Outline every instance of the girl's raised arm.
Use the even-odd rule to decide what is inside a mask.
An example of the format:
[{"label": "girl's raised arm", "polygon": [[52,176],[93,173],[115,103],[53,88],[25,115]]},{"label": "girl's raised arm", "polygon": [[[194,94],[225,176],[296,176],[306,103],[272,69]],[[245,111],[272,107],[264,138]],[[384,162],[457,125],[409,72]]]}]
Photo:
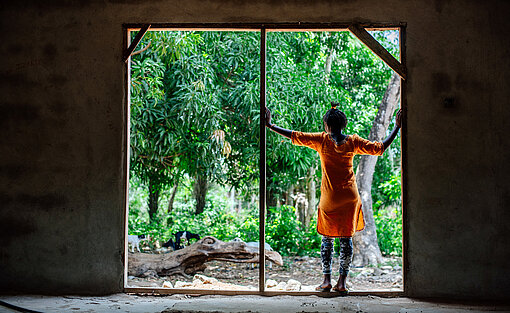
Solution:
[{"label": "girl's raised arm", "polygon": [[401,109],[397,112],[396,119],[396,125],[392,132],[391,133],[387,138],[383,140],[383,144],[385,151],[389,145],[392,143],[398,132],[401,127]]},{"label": "girl's raised arm", "polygon": [[271,124],[271,114],[270,110],[266,107],[265,109],[266,115],[265,113],[266,127],[267,127],[271,130],[287,138],[291,139],[292,131],[292,130],[285,129],[277,126],[275,124]]}]

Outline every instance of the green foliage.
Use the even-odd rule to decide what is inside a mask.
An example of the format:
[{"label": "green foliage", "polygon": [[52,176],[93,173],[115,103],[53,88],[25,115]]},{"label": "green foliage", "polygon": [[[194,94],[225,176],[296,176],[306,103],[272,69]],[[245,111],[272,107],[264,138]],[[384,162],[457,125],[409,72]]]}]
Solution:
[{"label": "green foliage", "polygon": [[[203,236],[210,235],[224,241],[240,238],[246,242],[259,241],[258,209],[251,209],[236,211],[230,209],[227,199],[219,196],[211,197],[203,213],[197,215],[193,214],[194,202],[190,200],[189,190],[182,192],[179,198],[183,201],[177,203],[175,209],[169,214],[160,213],[155,219],[149,220],[147,212],[140,200],[146,197],[146,188],[134,181],[131,185],[131,192],[129,218],[129,234],[150,234],[149,246],[154,249],[157,240],[161,244],[172,238],[174,233],[183,230],[188,230]],[[316,231],[316,222],[314,218],[309,228],[305,230],[297,219],[294,207],[284,206],[280,208],[270,208],[266,225],[266,240],[273,249],[284,255],[303,255],[307,254],[318,255],[320,248],[320,237]],[[222,188],[215,185],[214,194],[221,194]],[[172,221],[171,225],[167,225],[168,220]]]},{"label": "green foliage", "polygon": [[282,206],[279,208],[269,208],[270,213],[266,222],[266,239],[273,249],[284,255],[296,255],[313,254],[320,250],[321,239],[316,230],[316,222],[315,218],[308,229],[304,229],[303,225],[297,220],[295,208],[290,206]]},{"label": "green foliage", "polygon": [[[294,130],[313,132],[323,131],[322,117],[332,101],[340,102],[340,108],[348,117],[347,134],[355,133],[365,138],[368,136],[374,119],[392,73],[390,68],[348,32],[304,32],[302,33],[269,33],[268,38],[268,61],[267,96],[268,106],[273,112],[273,122],[282,127]],[[284,194],[290,186],[303,184],[310,168],[316,165],[318,160],[315,151],[293,146],[285,139],[270,133],[268,137],[267,158],[269,184],[268,188],[271,193],[278,195]],[[393,32],[378,32],[373,34],[393,52],[398,51],[398,46]],[[379,169],[379,179],[393,173],[391,165]],[[331,72],[327,73],[326,64],[328,57],[332,60]],[[354,161],[355,169],[359,161],[358,155]],[[395,158],[399,157],[399,149],[397,149]],[[379,159],[389,159],[386,154]]]},{"label": "green foliage", "polygon": [[378,188],[382,189],[383,197],[384,201],[379,200],[377,204],[380,205],[384,204],[385,205],[395,205],[400,206],[401,202],[401,177],[400,173],[394,174],[388,179],[380,184]]},{"label": "green foliage", "polygon": [[[203,213],[197,215],[193,214],[194,203],[192,199],[190,188],[185,188],[179,195],[179,200],[176,204],[176,208],[170,214],[160,213],[153,221],[149,220],[146,208],[142,200],[147,196],[145,187],[136,182],[132,182],[130,194],[129,234],[147,234],[151,236],[150,246],[154,249],[156,241],[162,243],[171,238],[173,233],[182,230],[188,230],[204,236],[209,235],[216,237],[221,240],[228,241],[237,237],[247,242],[259,240],[258,210],[255,208],[237,211],[230,210],[228,201],[225,197],[211,196]],[[269,208],[266,223],[266,241],[277,251],[283,255],[308,255],[319,256],[321,237],[316,231],[316,218],[312,219],[309,229],[305,229],[296,216],[296,212],[294,207],[284,205],[279,208],[273,207]],[[401,255],[402,227],[402,219],[401,210],[394,207],[387,209],[380,208],[374,212],[380,248],[384,255]],[[389,198],[391,194],[398,195],[398,186],[399,177],[395,175],[385,186],[385,191]],[[216,186],[212,194],[217,195],[223,194],[224,190]],[[172,221],[171,225],[166,225],[168,220]]]},{"label": "green foliage", "polygon": [[[243,201],[258,193],[259,123],[259,33],[255,32],[148,32],[139,46],[144,47],[151,42],[149,49],[132,57],[131,67],[131,128],[130,167],[131,171],[129,229],[132,234],[151,234],[152,243],[166,241],[172,233],[184,229],[225,240],[239,237],[246,241],[258,241],[258,212],[256,206],[244,204],[240,210],[233,211],[225,197],[217,196],[234,187],[238,198]],[[267,102],[273,113],[273,122],[283,127],[295,130],[315,132],[323,130],[322,117],[332,101],[339,101],[349,120],[347,132],[367,137],[392,72],[382,61],[347,32],[305,32],[283,33],[273,32],[268,34],[267,64]],[[291,185],[303,192],[310,178],[319,181],[321,173],[316,171],[316,177],[310,177],[310,170],[318,165],[316,151],[290,145],[287,140],[269,132],[267,138],[267,173],[270,201],[283,198]],[[372,192],[380,246],[384,253],[399,253],[399,213],[390,213],[383,208],[400,206],[399,164],[400,150],[397,140],[377,163]],[[284,255],[317,253],[320,246],[320,236],[316,234],[314,218],[307,230],[297,221],[295,208],[284,205],[268,209],[266,232],[268,243]],[[159,204],[167,204],[170,189],[176,181],[186,180],[176,197],[174,209],[170,214],[161,208],[150,220],[147,213],[148,186],[160,195]],[[215,192],[208,194],[204,213],[194,215],[193,180],[198,177],[206,179]],[[393,54],[399,56],[395,32],[375,32],[374,36]],[[331,60],[331,71],[327,70],[326,61]]]},{"label": "green foliage", "polygon": [[378,239],[378,243],[382,253],[386,255],[402,255],[402,222],[401,199],[401,177],[399,173],[398,175],[392,175],[390,179],[380,184],[378,188],[381,190],[382,196],[380,200],[374,202],[374,215],[376,226]]},{"label": "green foliage", "polygon": [[153,191],[163,191],[184,174],[212,183],[228,180],[231,185],[246,188],[258,175],[256,171],[258,156],[257,142],[258,134],[258,92],[259,70],[258,33],[214,32],[148,32],[143,40],[143,45],[151,44],[149,49],[133,57],[132,65],[131,114],[131,173],[149,185]]},{"label": "green foliage", "polygon": [[378,243],[382,253],[385,255],[402,255],[402,213],[400,208],[391,207],[389,210],[385,210],[381,209],[374,213],[374,216],[377,229]]}]

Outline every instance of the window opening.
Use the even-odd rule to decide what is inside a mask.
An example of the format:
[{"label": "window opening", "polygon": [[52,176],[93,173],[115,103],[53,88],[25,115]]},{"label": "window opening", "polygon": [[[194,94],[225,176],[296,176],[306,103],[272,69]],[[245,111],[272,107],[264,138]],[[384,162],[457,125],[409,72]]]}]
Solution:
[{"label": "window opening", "polygon": [[[362,64],[375,63],[374,76],[383,81],[391,75],[381,69],[380,60],[362,53],[350,53],[359,64],[353,67],[339,56],[343,53],[337,46],[351,49],[360,48],[354,37],[346,32],[276,32],[273,28],[267,36],[267,74],[259,81],[260,72],[265,70],[266,28],[260,32],[149,31],[141,40],[136,51],[126,51],[124,56],[137,55],[128,61],[131,111],[131,170],[138,170],[141,175],[129,175],[129,207],[139,207],[137,212],[128,211],[127,220],[132,249],[141,243],[151,253],[127,253],[126,291],[134,291],[149,287],[154,291],[165,293],[210,293],[214,290],[222,294],[277,294],[299,289],[298,294],[317,294],[313,289],[321,279],[320,262],[317,258],[317,239],[313,235],[313,202],[318,203],[319,193],[308,191],[320,187],[320,169],[312,165],[314,157],[302,147],[294,147],[272,134],[259,137],[260,106],[266,101],[283,123],[304,127],[296,130],[321,129],[317,122],[321,120],[320,106],[333,97],[348,99],[346,108],[353,116],[371,125],[376,105],[372,104],[371,112],[357,113],[356,107],[367,101],[380,100],[382,87],[380,83],[371,90],[358,80],[371,81]],[[142,280],[135,277],[149,263],[165,254],[163,243],[169,248],[176,245],[175,232],[193,228],[226,240],[215,244],[223,249],[239,248],[240,241],[258,243],[259,230],[264,236],[264,226],[259,224],[256,216],[265,223],[266,258],[273,260],[257,271],[248,263],[231,263],[234,252],[209,262],[205,275],[190,280],[189,274],[198,268],[180,266],[184,279],[158,279],[165,271],[146,270]],[[376,228],[383,229],[394,219],[402,219],[399,164],[398,138],[390,147],[388,157],[378,164],[379,171],[393,172],[388,180],[376,171],[373,188]],[[402,263],[397,260],[402,254],[402,245],[395,234],[402,233],[402,223],[378,234],[381,250],[397,255],[372,268],[353,268],[350,273],[351,289],[373,294],[402,291],[402,278],[394,277],[388,282],[365,285],[356,283],[358,276],[398,276],[402,277]],[[390,55],[399,56],[399,31],[371,32],[379,46],[373,51],[404,78],[405,66]],[[211,190],[205,204],[195,205],[194,211],[213,209],[201,222],[188,217],[193,209],[177,212],[176,206],[189,206],[194,195],[200,194],[201,186]],[[166,204],[170,214],[156,214],[152,220],[141,212],[144,208],[142,197],[146,199],[145,211],[154,212],[156,203]],[[194,170],[207,163],[207,175],[214,175],[214,184],[206,186]],[[253,207],[258,210],[260,190],[256,188],[257,182],[263,190],[261,197],[267,197],[267,214],[254,214]],[[370,47],[374,47],[363,28],[348,29]],[[199,137],[203,137],[183,151],[168,148]],[[285,113],[290,110],[290,100],[299,112],[292,121],[286,120]],[[159,165],[165,168],[166,175],[149,181]],[[368,128],[353,122],[349,131],[365,133]],[[159,144],[168,147],[150,157],[146,152]],[[259,180],[267,163],[268,168],[267,187]],[[250,248],[251,253],[243,255],[244,261],[255,256],[255,250]],[[273,265],[283,253],[282,266]],[[219,203],[225,211],[212,213]],[[364,74],[362,79],[353,73],[356,68]],[[242,136],[243,121],[250,125]],[[229,166],[239,166],[237,172],[229,172]],[[175,134],[165,135],[165,128],[174,130]],[[174,251],[182,261],[183,250]],[[237,150],[241,146],[247,149],[245,155]],[[158,53],[157,57],[146,57],[153,51]],[[268,144],[264,149],[258,145],[267,140]],[[287,153],[277,156],[279,147]],[[208,239],[208,244],[215,245],[214,239]],[[188,44],[191,52],[183,52]],[[190,152],[196,154],[195,158],[188,157]],[[133,236],[149,234],[148,238]],[[355,92],[363,94],[356,99]]]},{"label": "window opening", "polygon": [[[131,242],[128,257],[128,287],[183,288],[221,290],[258,290],[258,256],[259,226],[258,217],[259,147],[259,32],[151,31],[146,34],[140,43],[140,50],[134,52],[131,58],[131,92],[130,173],[128,237]],[[279,254],[272,252],[269,258],[280,264]]]},{"label": "window opening", "polygon": [[[338,108],[347,114],[348,122],[345,133],[349,135],[355,134],[373,141],[382,141],[394,127],[394,115],[400,106],[400,76],[348,32],[272,32],[268,34],[267,97],[268,106],[273,114],[271,122],[286,129],[305,132],[324,132],[322,116],[331,106],[331,101],[340,103]],[[268,211],[266,225],[266,242],[275,243],[289,269],[290,277],[302,284],[299,290],[312,291],[322,282],[321,243],[322,236],[317,235],[317,208],[321,194],[321,167],[317,151],[304,147],[293,146],[289,140],[270,131],[267,136],[267,151]],[[362,199],[365,224],[365,230],[354,235],[354,256],[347,281],[351,290],[366,291],[373,290],[402,291],[402,218],[400,188],[400,146],[398,137],[382,156],[355,156],[354,161],[358,190]],[[399,57],[399,38],[397,30],[371,32],[392,53]],[[332,265],[333,284],[338,279],[339,259],[339,239],[336,239]],[[268,271],[268,277],[280,282],[284,278]]]}]

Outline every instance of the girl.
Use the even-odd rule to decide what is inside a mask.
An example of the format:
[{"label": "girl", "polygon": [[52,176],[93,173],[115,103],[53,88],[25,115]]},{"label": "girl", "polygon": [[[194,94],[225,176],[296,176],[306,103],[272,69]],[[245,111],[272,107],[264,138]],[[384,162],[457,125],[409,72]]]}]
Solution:
[{"label": "girl", "polygon": [[[347,135],[342,132],[347,125],[347,119],[345,114],[335,107],[339,104],[332,103],[332,108],[327,111],[323,118],[325,132],[317,133],[306,133],[284,129],[271,123],[271,112],[266,108],[266,127],[279,134],[290,139],[294,145],[305,146],[317,151],[320,156],[322,174],[321,193],[318,209],[317,232],[322,235],[321,253],[322,265],[324,277],[324,282],[315,289],[319,291],[328,291],[333,290],[346,295],[348,291],[345,284],[353,254],[352,237],[356,231],[360,231],[364,229],[363,213],[353,170],[353,158],[355,154],[382,155],[385,150],[392,142],[400,129],[401,121],[401,109],[397,112],[395,129],[391,133],[382,143],[369,141],[356,135]],[[340,276],[336,285],[332,288],[331,279],[331,266],[333,251],[333,242],[335,237],[340,238]]]}]

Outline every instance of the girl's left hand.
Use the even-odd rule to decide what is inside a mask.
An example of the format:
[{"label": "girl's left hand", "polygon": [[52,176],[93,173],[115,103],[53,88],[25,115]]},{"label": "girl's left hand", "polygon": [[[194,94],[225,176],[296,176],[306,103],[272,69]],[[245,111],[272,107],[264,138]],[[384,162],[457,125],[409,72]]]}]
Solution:
[{"label": "girl's left hand", "polygon": [[402,109],[399,109],[399,110],[396,115],[396,124],[400,129],[401,125],[402,113]]}]

